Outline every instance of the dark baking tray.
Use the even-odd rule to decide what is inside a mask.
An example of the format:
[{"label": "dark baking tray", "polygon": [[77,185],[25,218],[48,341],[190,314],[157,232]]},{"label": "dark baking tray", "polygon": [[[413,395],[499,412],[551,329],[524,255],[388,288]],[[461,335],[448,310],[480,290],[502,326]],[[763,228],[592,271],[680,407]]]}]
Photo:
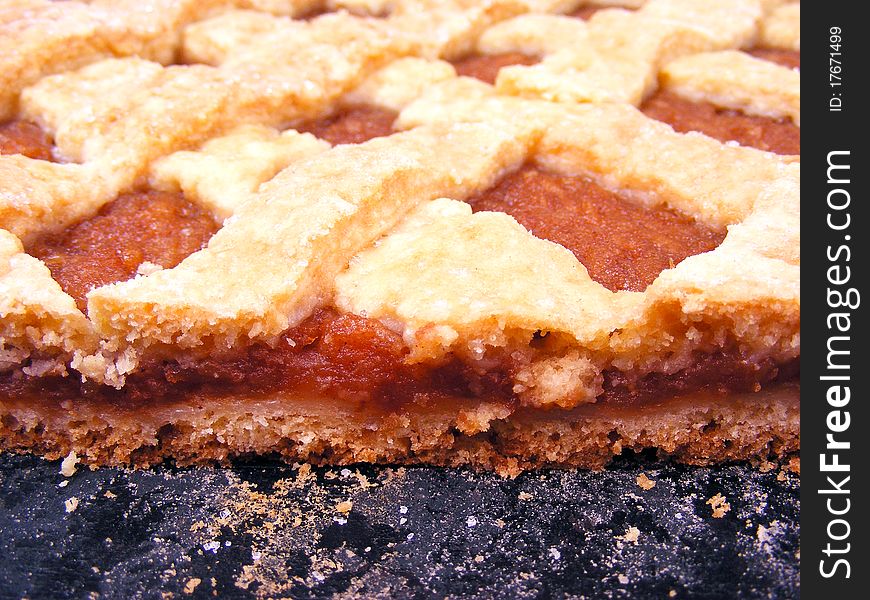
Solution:
[{"label": "dark baking tray", "polygon": [[[5,598],[310,598],[390,597],[573,598],[795,598],[799,597],[799,477],[775,468],[766,472],[745,464],[697,469],[634,457],[621,459],[605,472],[567,471],[530,472],[512,480],[468,471],[424,467],[401,469],[362,465],[348,469],[298,468],[262,459],[225,468],[178,469],[166,466],[144,471],[82,468],[68,479],[59,474],[59,464],[28,456],[0,455],[0,597]],[[731,509],[717,519],[708,500],[721,492]],[[642,472],[657,484],[645,491],[636,480]]]}]

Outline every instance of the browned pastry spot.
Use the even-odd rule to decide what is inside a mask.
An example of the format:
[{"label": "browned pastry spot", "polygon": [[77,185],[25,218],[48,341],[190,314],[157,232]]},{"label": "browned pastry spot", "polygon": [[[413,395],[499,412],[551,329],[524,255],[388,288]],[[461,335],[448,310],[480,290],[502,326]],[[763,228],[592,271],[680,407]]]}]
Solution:
[{"label": "browned pastry spot", "polygon": [[59,233],[43,235],[27,247],[26,251],[44,262],[65,292],[74,297],[80,309],[85,310],[87,305],[86,294],[95,287],[129,279],[135,275],[139,266],[146,261],[168,268],[174,267],[188,255],[202,248],[219,227],[213,217],[185,199],[182,194],[153,191],[145,191],[125,194],[103,207],[98,214]]},{"label": "browned pastry spot", "polygon": [[663,270],[673,266],[690,256],[715,249],[725,237],[725,230],[711,227],[663,207],[651,208],[602,188],[587,177],[562,175],[547,171],[533,165],[525,165],[521,169],[506,176],[493,187],[468,200],[474,211],[496,211],[508,213],[536,236],[558,243],[572,251],[594,280],[611,290],[643,291]]},{"label": "browned pastry spot", "polygon": [[321,16],[334,13],[336,10],[328,6],[326,1],[323,0],[316,3],[311,3],[306,9],[292,17],[294,20],[309,21]]},{"label": "browned pastry spot", "polygon": [[784,155],[800,155],[800,128],[787,118],[781,119],[747,115],[735,110],[723,109],[709,103],[691,101],[669,91],[658,91],[644,102],[641,109],[647,116],[669,124],[678,132],[698,131],[723,142],[736,141],[742,145],[756,148]]},{"label": "browned pastry spot", "polygon": [[540,58],[516,52],[487,55],[473,54],[452,62],[459,76],[473,77],[490,84],[495,84],[498,73],[502,67],[514,65],[533,65],[539,62]]},{"label": "browned pastry spot", "polygon": [[801,56],[800,51],[772,48],[754,48],[746,51],[751,55],[761,59],[776,63],[782,66],[793,69],[800,69]]},{"label": "browned pastry spot", "polygon": [[333,145],[344,144],[359,144],[374,138],[389,136],[394,132],[393,124],[398,115],[395,111],[375,106],[363,105],[348,108],[327,117],[306,121],[294,127],[297,131],[311,133],[317,137],[326,141]]},{"label": "browned pastry spot", "polygon": [[566,14],[566,16],[585,20],[589,20],[599,11],[607,9],[618,9],[630,11],[634,12],[634,8],[627,7],[600,5],[584,5]]},{"label": "browned pastry spot", "polygon": [[346,6],[339,9],[331,8],[324,2],[318,6],[316,5],[308,10],[293,17],[296,20],[309,21],[328,14],[333,14],[340,11],[347,12],[358,17],[379,19],[389,16],[389,10],[386,10],[382,13],[367,12],[364,6]]},{"label": "browned pastry spot", "polygon": [[35,159],[54,161],[52,152],[53,146],[53,139],[36,124],[26,121],[15,120],[0,124],[0,154],[20,154]]},{"label": "browned pastry spot", "polygon": [[594,14],[603,9],[608,7],[591,5],[586,5],[588,6],[583,6],[565,15],[569,17],[578,18],[584,20],[589,20]]},{"label": "browned pastry spot", "polygon": [[305,21],[309,21],[326,14],[330,14],[335,11],[327,9],[324,7],[317,7],[310,10],[293,16],[293,20]]}]

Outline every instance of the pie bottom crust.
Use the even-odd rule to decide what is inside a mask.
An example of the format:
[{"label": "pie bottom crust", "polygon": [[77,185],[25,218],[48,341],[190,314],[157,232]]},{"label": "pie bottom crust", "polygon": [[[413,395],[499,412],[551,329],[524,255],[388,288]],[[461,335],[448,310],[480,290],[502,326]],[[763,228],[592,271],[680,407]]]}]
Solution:
[{"label": "pie bottom crust", "polygon": [[781,383],[760,392],[724,395],[697,393],[634,407],[584,405],[570,410],[522,409],[513,413],[501,405],[455,398],[423,411],[389,415],[335,401],[276,396],[258,399],[235,397],[124,408],[81,400],[58,403],[38,400],[0,400],[0,450],[36,452],[54,460],[74,451],[82,462],[103,465],[147,467],[172,457],[177,465],[223,463],[234,457],[276,455],[285,460],[337,465],[359,462],[468,466],[514,476],[526,469],[545,467],[603,468],[616,454],[653,448],[660,454],[684,463],[702,465],[759,457],[780,458],[799,449],[799,383]]}]

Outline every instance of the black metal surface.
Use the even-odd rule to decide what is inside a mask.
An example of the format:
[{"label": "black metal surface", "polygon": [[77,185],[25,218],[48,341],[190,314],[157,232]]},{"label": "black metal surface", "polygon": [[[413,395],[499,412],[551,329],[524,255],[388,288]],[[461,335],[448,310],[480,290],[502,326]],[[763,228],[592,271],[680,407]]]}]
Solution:
[{"label": "black metal surface", "polygon": [[[59,464],[30,457],[0,455],[0,598],[136,598],[287,597],[678,598],[798,598],[799,484],[797,476],[740,465],[704,469],[626,459],[604,472],[535,472],[508,481],[493,475],[432,468],[389,469],[366,466],[351,469],[293,468],[271,462],[240,464],[231,469],[175,469],[167,467],[144,471],[80,469],[68,479],[59,474]],[[707,500],[721,492],[731,509],[718,519]],[[640,472],[657,482],[649,491],[637,485]]]}]

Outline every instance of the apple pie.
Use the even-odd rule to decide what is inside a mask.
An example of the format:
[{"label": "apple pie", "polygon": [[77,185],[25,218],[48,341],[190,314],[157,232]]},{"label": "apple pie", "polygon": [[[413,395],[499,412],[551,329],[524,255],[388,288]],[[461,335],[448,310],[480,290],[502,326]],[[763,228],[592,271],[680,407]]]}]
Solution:
[{"label": "apple pie", "polygon": [[338,465],[357,461],[472,466],[508,474],[543,466],[600,468],[620,452],[648,450],[691,464],[783,456],[799,449],[800,290],[799,286],[800,4],[778,0],[448,0],[104,0],[80,1],[10,0],[0,10],[0,448],[105,465],[191,464],[262,455]]}]

